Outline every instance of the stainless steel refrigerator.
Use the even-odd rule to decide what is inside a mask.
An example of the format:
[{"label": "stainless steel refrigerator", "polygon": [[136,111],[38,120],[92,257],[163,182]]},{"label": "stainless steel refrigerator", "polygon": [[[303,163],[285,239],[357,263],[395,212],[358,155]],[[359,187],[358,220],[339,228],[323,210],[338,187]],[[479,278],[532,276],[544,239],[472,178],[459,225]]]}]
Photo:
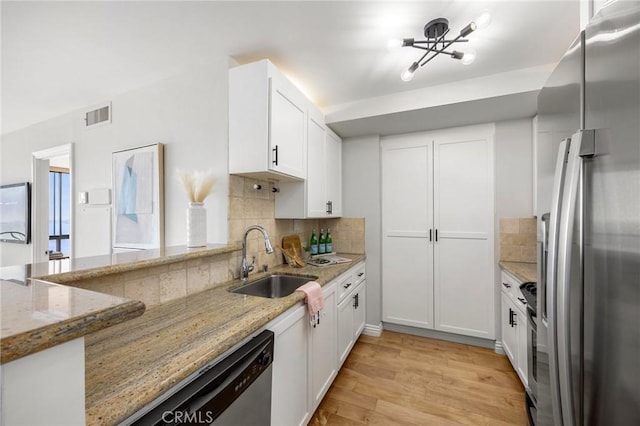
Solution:
[{"label": "stainless steel refrigerator", "polygon": [[640,425],[640,2],[619,0],[605,5],[572,45],[540,93],[538,98],[539,134],[548,145],[543,148],[556,150],[555,170],[547,188],[549,195],[550,213],[540,218],[539,245],[537,352],[535,400],[537,425]]}]

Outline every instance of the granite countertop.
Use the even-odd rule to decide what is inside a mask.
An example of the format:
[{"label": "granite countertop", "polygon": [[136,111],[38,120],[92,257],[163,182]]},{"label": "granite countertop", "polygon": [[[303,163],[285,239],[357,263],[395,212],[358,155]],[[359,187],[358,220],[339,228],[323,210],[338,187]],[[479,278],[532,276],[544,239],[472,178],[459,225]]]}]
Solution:
[{"label": "granite countertop", "polygon": [[26,285],[1,279],[0,348],[0,363],[6,363],[31,354],[142,315],[146,306],[141,302],[33,279]]},{"label": "granite countertop", "polygon": [[[239,281],[233,281],[205,291],[150,308],[142,316],[86,337],[86,424],[91,425],[113,424],[120,422],[139,410],[220,355],[258,332],[273,319],[304,299],[303,293],[296,292],[284,298],[272,299],[230,293],[229,289],[239,285]],[[288,266],[278,267],[268,273],[280,272],[318,276],[317,282],[324,285],[365,258],[364,255],[339,254],[354,260],[350,263],[321,268],[310,266],[295,269]],[[251,275],[251,280],[258,279],[261,275]]]},{"label": "granite countertop", "polygon": [[226,245],[212,245],[197,249],[189,249],[184,246],[75,259],[56,260],[42,263],[0,268],[0,296],[2,309],[0,315],[0,363],[5,363],[86,335],[142,315],[145,309],[143,302],[104,294],[60,284],[88,278],[95,278],[110,274],[222,253],[240,250],[239,244]]},{"label": "granite countertop", "polygon": [[537,264],[535,263],[514,262],[504,261],[500,261],[499,266],[505,271],[510,273],[516,278],[522,282],[537,282]]}]

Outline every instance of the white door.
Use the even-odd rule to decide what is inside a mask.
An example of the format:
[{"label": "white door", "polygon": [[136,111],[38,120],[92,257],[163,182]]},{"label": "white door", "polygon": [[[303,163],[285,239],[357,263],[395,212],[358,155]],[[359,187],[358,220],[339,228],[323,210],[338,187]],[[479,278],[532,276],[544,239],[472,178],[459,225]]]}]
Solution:
[{"label": "white door", "polygon": [[[287,90],[289,85],[274,76],[270,80],[271,84],[270,91],[270,112],[269,145],[271,152],[269,169],[303,179],[306,177],[306,133],[305,128],[306,124],[305,101],[298,96],[291,90]],[[252,123],[246,123],[249,127]]]},{"label": "white door", "polygon": [[517,371],[526,387],[528,384],[527,343],[528,337],[526,312],[517,309],[517,324],[516,328],[517,348]]},{"label": "white door", "polygon": [[366,283],[362,282],[354,291],[355,298],[354,315],[354,343],[358,338],[361,334],[364,329],[366,320]]},{"label": "white door", "polygon": [[336,284],[334,283],[323,291],[324,301],[324,306],[320,316],[320,323],[314,327],[310,325],[311,341],[311,349],[310,354],[312,370],[311,375],[311,382],[312,388],[311,392],[312,402],[311,409],[314,410],[320,402],[329,388],[337,372],[337,360],[336,295]]},{"label": "white door", "polygon": [[326,177],[327,191],[326,196],[327,200],[330,204],[329,210],[330,210],[329,216],[338,217],[342,216],[342,143],[340,138],[328,130],[325,135],[326,163]]},{"label": "white door", "polygon": [[318,120],[310,115],[308,122],[308,129],[307,148],[308,152],[307,159],[307,178],[306,182],[307,188],[307,213],[308,217],[326,217],[326,176],[327,170],[326,165],[325,142],[325,134],[324,125]]},{"label": "white door", "polygon": [[340,367],[345,360],[354,342],[354,335],[353,331],[354,327],[354,318],[351,297],[347,297],[338,304],[338,310],[337,314],[338,318],[338,346],[337,350],[338,358],[338,367]]},{"label": "white door", "polygon": [[308,403],[308,320],[306,305],[299,307],[271,328],[274,333],[274,352],[272,394],[271,425],[290,425],[294,426],[306,424],[310,414]]},{"label": "white door", "polygon": [[383,298],[383,321],[422,328],[433,328],[433,237],[432,142],[422,134],[410,134],[384,138],[381,144],[382,178],[382,276]]},{"label": "white door", "polygon": [[443,331],[491,339],[495,337],[494,317],[493,210],[493,125],[483,125],[447,130],[434,134],[434,227],[437,233],[434,257],[434,286],[435,328]]},{"label": "white door", "polygon": [[505,352],[516,369],[517,362],[516,358],[518,349],[517,344],[517,331],[514,324],[516,314],[514,309],[508,298],[505,294],[501,294],[501,326],[502,344]]}]

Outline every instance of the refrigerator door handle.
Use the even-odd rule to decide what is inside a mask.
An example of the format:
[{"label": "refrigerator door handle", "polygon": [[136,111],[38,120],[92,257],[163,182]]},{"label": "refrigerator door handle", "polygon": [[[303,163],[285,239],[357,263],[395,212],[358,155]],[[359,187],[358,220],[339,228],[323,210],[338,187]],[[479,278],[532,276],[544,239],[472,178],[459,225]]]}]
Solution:
[{"label": "refrigerator door handle", "polygon": [[557,276],[556,272],[558,255],[558,236],[560,216],[562,204],[562,190],[564,185],[565,171],[568,153],[571,143],[571,138],[562,141],[559,146],[551,197],[551,210],[549,220],[549,229],[547,245],[548,253],[546,269],[546,289],[547,307],[548,347],[550,386],[550,395],[554,424],[562,425],[562,416],[558,375],[557,346],[557,314],[556,310]]},{"label": "refrigerator door handle", "polygon": [[574,223],[578,221],[577,227],[579,247],[582,247],[582,236],[583,198],[581,193],[582,189],[583,156],[592,156],[591,147],[586,150],[590,152],[585,154],[584,149],[593,143],[593,131],[586,131],[582,130],[571,136],[571,145],[568,160],[562,204],[558,243],[557,286],[557,330],[558,374],[563,422],[564,426],[572,426],[576,424],[576,414],[580,417],[581,413],[574,413],[574,398],[580,395],[573,395],[573,383],[571,359],[570,284],[573,276],[577,274],[580,278],[582,274],[582,252],[578,253],[580,264],[579,270],[572,270],[571,265],[574,235]]}]

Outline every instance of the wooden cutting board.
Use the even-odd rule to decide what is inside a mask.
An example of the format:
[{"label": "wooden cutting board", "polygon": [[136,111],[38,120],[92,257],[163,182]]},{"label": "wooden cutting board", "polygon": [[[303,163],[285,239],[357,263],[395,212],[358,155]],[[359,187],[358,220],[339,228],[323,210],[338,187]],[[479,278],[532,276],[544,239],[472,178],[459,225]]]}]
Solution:
[{"label": "wooden cutting board", "polygon": [[300,238],[297,234],[292,235],[287,235],[282,238],[282,247],[286,249],[293,249],[298,256],[302,257],[302,250]]}]

